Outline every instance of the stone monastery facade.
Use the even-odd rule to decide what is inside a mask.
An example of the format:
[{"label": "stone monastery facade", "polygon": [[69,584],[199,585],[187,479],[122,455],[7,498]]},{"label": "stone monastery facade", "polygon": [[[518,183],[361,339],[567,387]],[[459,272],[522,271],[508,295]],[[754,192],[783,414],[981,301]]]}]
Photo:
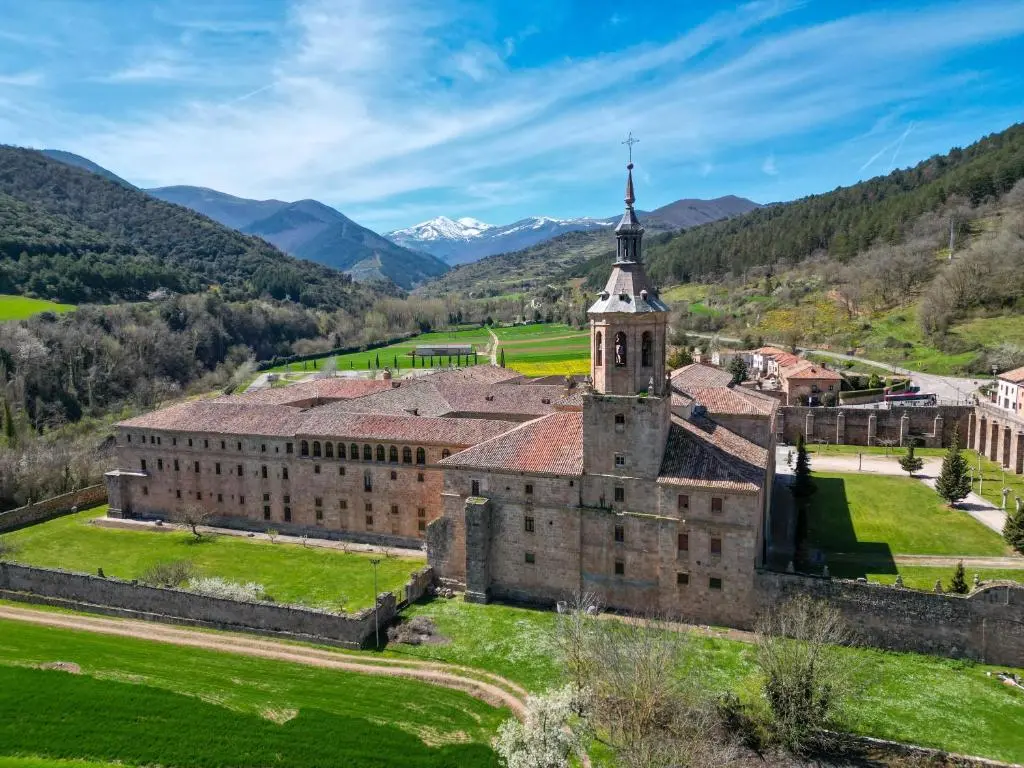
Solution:
[{"label": "stone monastery facade", "polygon": [[616,227],[617,257],[606,285],[589,310],[592,349],[590,381],[575,387],[528,380],[512,371],[486,364],[391,382],[328,378],[282,388],[183,403],[117,425],[117,468],[107,474],[111,516],[168,518],[193,505],[206,509],[218,524],[401,545],[424,545],[438,578],[463,585],[469,600],[509,599],[551,603],[582,589],[597,593],[607,607],[652,611],[707,623],[748,626],[756,614],[755,571],[764,563],[770,507],[777,400],[730,385],[730,375],[697,363],[670,373],[665,370],[668,309],[646,274],[641,259],[643,228],[636,216],[630,163],[622,221]]}]

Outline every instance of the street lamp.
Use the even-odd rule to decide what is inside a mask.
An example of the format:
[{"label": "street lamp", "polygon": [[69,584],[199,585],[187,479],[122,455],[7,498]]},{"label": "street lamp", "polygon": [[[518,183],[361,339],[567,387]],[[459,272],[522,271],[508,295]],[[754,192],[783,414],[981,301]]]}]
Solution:
[{"label": "street lamp", "polygon": [[377,599],[377,573],[379,565],[381,562],[381,558],[371,558],[370,562],[373,568],[374,575],[373,582],[373,600],[375,623],[375,648],[379,651],[379,607]]}]

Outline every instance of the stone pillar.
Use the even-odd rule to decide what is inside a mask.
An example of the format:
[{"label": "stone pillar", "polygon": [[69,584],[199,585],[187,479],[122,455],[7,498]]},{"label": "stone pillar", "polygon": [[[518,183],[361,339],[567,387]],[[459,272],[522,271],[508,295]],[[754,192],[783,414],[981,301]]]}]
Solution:
[{"label": "stone pillar", "polygon": [[910,416],[905,412],[901,417],[899,431],[899,446],[905,446],[907,442],[905,442],[909,435],[910,423]]},{"label": "stone pillar", "polygon": [[836,427],[836,438],[835,440],[836,444],[845,444],[845,412],[840,409],[837,414]]},{"label": "stone pillar", "polygon": [[977,450],[980,455],[985,455],[987,440],[988,421],[983,415],[979,422],[978,429]]},{"label": "stone pillar", "polygon": [[995,462],[998,461],[999,426],[997,422],[993,422],[991,426],[991,431],[989,451],[989,459]]},{"label": "stone pillar", "polygon": [[968,420],[968,424],[966,446],[969,449],[975,449],[976,445],[975,442],[977,438],[976,429],[977,431],[977,423],[976,414],[973,410],[969,415]]},{"label": "stone pillar", "polygon": [[1003,431],[1002,448],[1003,457],[1002,458],[1002,466],[1008,468],[1011,466],[1011,447],[1012,435],[1010,426],[1005,426]]},{"label": "stone pillar", "polygon": [[466,583],[465,602],[484,603],[488,602],[491,577],[490,570],[490,544],[492,533],[492,510],[490,500],[482,497],[468,497],[465,502],[465,543],[466,565]]},{"label": "stone pillar", "polygon": [[1014,464],[1014,471],[1018,474],[1024,474],[1024,431],[1016,433],[1016,454]]},{"label": "stone pillar", "polygon": [[936,416],[933,423],[933,433],[934,447],[943,447],[943,442],[944,420],[942,416]]},{"label": "stone pillar", "polygon": [[867,445],[870,446],[874,445],[876,441],[877,429],[877,414],[871,413],[868,418],[867,433]]},{"label": "stone pillar", "polygon": [[805,440],[809,441],[812,439],[814,432],[814,416],[812,412],[808,411],[805,418]]}]

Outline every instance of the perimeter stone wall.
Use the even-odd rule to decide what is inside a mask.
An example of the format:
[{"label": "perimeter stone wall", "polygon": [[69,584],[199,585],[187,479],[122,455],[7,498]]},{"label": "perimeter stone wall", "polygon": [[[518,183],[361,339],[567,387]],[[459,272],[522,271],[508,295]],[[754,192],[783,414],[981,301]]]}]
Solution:
[{"label": "perimeter stone wall", "polygon": [[908,438],[913,437],[923,440],[925,447],[949,447],[954,431],[958,432],[961,446],[967,446],[968,422],[974,406],[959,406],[945,406],[872,408],[785,406],[780,408],[776,425],[777,433],[786,443],[795,444],[801,434],[809,442],[825,441],[832,443],[869,446],[879,444],[879,440],[890,440],[899,445],[905,445]]},{"label": "perimeter stone wall", "polygon": [[103,483],[84,488],[0,513],[0,533],[34,524],[78,510],[86,509],[100,505],[107,501],[107,488]]}]

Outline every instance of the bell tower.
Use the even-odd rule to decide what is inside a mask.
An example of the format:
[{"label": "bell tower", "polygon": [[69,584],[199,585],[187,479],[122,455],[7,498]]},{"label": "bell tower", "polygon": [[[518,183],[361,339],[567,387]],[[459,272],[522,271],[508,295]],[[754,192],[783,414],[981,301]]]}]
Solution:
[{"label": "bell tower", "polygon": [[669,307],[659,299],[657,290],[646,275],[641,259],[643,229],[634,210],[635,197],[631,161],[627,166],[624,215],[616,227],[616,259],[606,285],[588,311],[591,327],[591,378],[596,392],[617,395],[662,394],[665,387],[666,336]]}]

